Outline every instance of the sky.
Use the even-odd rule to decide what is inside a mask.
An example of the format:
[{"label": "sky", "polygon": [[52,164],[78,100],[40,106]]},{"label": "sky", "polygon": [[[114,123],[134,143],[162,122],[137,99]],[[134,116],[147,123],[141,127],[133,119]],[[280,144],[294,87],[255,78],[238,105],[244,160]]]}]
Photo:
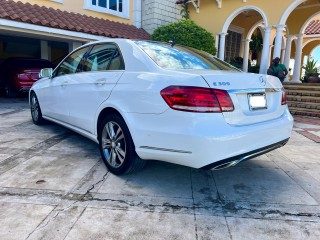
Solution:
[{"label": "sky", "polygon": [[320,46],[318,46],[312,53],[312,55],[313,59],[317,61],[317,65],[320,66]]}]

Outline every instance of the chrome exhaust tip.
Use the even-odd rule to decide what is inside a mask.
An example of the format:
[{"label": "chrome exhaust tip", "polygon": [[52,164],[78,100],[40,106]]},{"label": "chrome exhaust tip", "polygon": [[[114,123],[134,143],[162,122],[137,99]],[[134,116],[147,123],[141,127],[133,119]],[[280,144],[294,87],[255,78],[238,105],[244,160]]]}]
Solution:
[{"label": "chrome exhaust tip", "polygon": [[235,160],[233,161],[221,164],[211,169],[212,170],[219,170],[234,166],[240,162],[242,160]]}]

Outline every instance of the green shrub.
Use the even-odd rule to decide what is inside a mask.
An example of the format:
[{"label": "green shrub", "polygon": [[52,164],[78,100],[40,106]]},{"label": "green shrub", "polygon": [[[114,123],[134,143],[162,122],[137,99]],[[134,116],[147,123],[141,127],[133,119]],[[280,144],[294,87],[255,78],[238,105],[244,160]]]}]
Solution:
[{"label": "green shrub", "polygon": [[168,42],[174,40],[175,43],[178,44],[195,48],[210,53],[214,55],[216,54],[215,42],[213,36],[207,31],[203,28],[197,25],[191,20],[181,20],[181,21],[157,28],[152,35],[151,39],[155,41]]},{"label": "green shrub", "polygon": [[257,73],[258,74],[260,70],[260,66],[256,65],[257,66],[249,66],[248,71],[248,72],[253,73]]}]

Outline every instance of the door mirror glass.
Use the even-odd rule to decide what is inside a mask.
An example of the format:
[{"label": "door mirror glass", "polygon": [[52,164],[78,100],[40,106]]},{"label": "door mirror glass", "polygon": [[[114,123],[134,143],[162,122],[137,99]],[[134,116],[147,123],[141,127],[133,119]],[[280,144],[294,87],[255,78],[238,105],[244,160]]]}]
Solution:
[{"label": "door mirror glass", "polygon": [[53,69],[51,68],[44,68],[46,69],[42,69],[40,72],[39,77],[42,78],[51,78],[53,73]]}]

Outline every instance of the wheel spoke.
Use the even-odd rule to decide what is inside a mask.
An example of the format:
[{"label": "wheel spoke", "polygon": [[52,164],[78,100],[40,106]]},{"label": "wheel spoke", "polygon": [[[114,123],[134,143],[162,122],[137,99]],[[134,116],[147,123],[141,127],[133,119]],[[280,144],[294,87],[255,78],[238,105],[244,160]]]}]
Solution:
[{"label": "wheel spoke", "polygon": [[124,139],[124,135],[121,130],[121,134],[116,138],[115,139],[116,144],[117,143],[121,140]]},{"label": "wheel spoke", "polygon": [[110,149],[111,147],[111,141],[109,139],[105,138],[103,139],[102,140],[102,145],[103,149]]},{"label": "wheel spoke", "polygon": [[121,135],[122,132],[120,127],[118,127],[116,134],[114,136],[114,140],[117,141],[117,139],[120,133]]},{"label": "wheel spoke", "polygon": [[119,160],[120,160],[121,164],[123,163],[125,157],[125,153],[120,147],[116,147],[115,150],[116,153]]},{"label": "wheel spoke", "polygon": [[115,135],[114,130],[114,126],[112,122],[108,122],[106,125],[106,130],[108,135],[110,139],[113,139],[114,135]]},{"label": "wheel spoke", "polygon": [[111,151],[110,164],[114,167],[116,167],[116,154],[113,148]]}]

